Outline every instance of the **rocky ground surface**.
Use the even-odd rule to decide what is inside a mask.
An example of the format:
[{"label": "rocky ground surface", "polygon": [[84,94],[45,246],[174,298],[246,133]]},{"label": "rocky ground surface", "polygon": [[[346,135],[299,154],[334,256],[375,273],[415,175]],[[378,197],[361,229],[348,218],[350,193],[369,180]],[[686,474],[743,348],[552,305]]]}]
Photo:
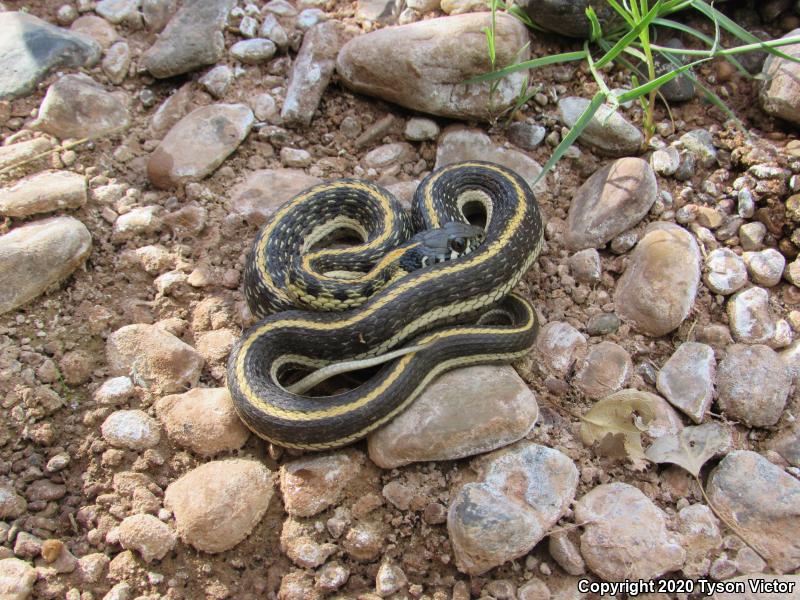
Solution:
[{"label": "rocky ground surface", "polygon": [[[476,367],[444,375],[403,415],[353,448],[321,454],[286,452],[252,436],[236,417],[225,384],[225,357],[251,318],[240,289],[248,243],[275,208],[301,189],[324,179],[359,176],[387,185],[407,206],[418,180],[437,166],[474,158],[508,164],[530,182],[597,88],[584,66],[545,67],[531,75],[537,94],[507,122],[491,118],[518,94],[522,75],[505,79],[490,96],[487,86],[464,86],[462,81],[488,68],[481,3],[470,0],[347,1],[325,0],[117,0],[19,3],[5,0],[0,5],[0,397],[0,592],[3,598],[65,598],[69,600],[378,598],[536,600],[580,598],[578,579],[705,577],[718,581],[770,573],[787,581],[800,579],[800,431],[796,380],[800,370],[800,215],[799,68],[789,61],[746,55],[745,68],[771,76],[763,85],[716,61],[696,72],[747,124],[749,138],[684,80],[668,89],[673,121],[659,105],[657,135],[644,141],[638,105],[598,116],[566,158],[535,188],[546,220],[546,246],[519,288],[539,310],[543,328],[531,355],[512,367]],[[497,23],[497,63],[577,48],[580,42],[556,35],[529,34],[517,20],[501,15]],[[730,15],[760,35],[779,37],[800,26],[794,2],[727,2]],[[555,1],[529,1],[526,8],[555,31],[581,36]],[[641,440],[652,458],[680,443],[703,455],[687,467],[646,460]],[[606,72],[609,83],[625,88],[629,75],[615,68]],[[692,18],[689,23],[712,35],[709,24]]]}]

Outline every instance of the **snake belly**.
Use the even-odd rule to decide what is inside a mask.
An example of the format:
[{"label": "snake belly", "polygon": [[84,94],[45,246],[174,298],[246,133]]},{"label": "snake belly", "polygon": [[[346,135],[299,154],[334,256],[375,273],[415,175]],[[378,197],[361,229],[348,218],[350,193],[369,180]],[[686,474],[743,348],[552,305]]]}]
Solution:
[{"label": "snake belly", "polygon": [[[538,205],[528,184],[515,172],[494,163],[471,161],[446,166],[431,173],[420,184],[414,196],[413,220],[417,228],[435,229],[450,221],[466,222],[465,208],[470,201],[482,204],[486,215],[485,240],[471,254],[410,272],[368,298],[359,307],[339,312],[318,312],[288,309],[292,302],[286,294],[287,265],[337,225],[356,231],[365,240],[361,249],[368,253],[386,252],[391,245],[401,243],[411,234],[411,226],[391,194],[374,184],[355,180],[340,180],[308,189],[281,208],[256,238],[245,269],[245,296],[254,315],[264,318],[246,330],[231,352],[228,364],[228,384],[236,410],[243,422],[260,437],[284,447],[319,450],[344,446],[366,436],[404,410],[437,375],[460,366],[512,360],[527,353],[539,329],[535,313],[528,301],[510,292],[535,260],[542,246],[543,228]],[[386,363],[368,380],[356,388],[333,396],[309,397],[290,393],[278,382],[281,371],[288,365],[316,368],[338,361],[378,356],[405,345],[423,347]],[[478,324],[477,315],[489,308],[500,308],[509,322],[495,325]]]}]

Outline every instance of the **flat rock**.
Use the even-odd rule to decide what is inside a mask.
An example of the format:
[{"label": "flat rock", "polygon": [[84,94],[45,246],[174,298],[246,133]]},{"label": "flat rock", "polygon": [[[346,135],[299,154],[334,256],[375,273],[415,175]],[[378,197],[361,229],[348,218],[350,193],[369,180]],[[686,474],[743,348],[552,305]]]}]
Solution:
[{"label": "flat rock", "polygon": [[755,548],[768,562],[771,568],[779,572],[792,572],[800,566],[800,482],[757,453],[749,451],[739,450],[729,453],[712,472],[708,480],[706,490],[712,504],[737,526]]},{"label": "flat rock", "polygon": [[603,2],[592,2],[588,0],[520,0],[519,5],[536,24],[549,30],[566,36],[589,39],[591,32],[591,25],[585,11],[590,4],[595,10],[602,28],[618,23],[620,18],[610,5]]},{"label": "flat rock", "polygon": [[747,283],[747,269],[744,262],[738,255],[728,248],[717,248],[708,253],[705,262],[703,279],[707,286],[715,293],[725,295],[733,294]]},{"label": "flat rock", "polygon": [[34,299],[50,287],[66,278],[87,259],[92,247],[92,238],[87,228],[79,221],[71,217],[54,217],[23,225],[0,237],[0,314],[10,311]]},{"label": "flat rock", "polygon": [[101,428],[104,439],[114,447],[124,448],[139,451],[156,446],[160,440],[161,436],[159,423],[142,410],[120,410],[112,413],[107,417]]},{"label": "flat rock", "polygon": [[[428,20],[401,26],[384,28],[355,38],[343,47],[337,58],[337,70],[345,85],[358,92],[378,97],[420,112],[458,119],[488,120],[489,83],[465,84],[465,80],[491,70],[483,29],[490,25],[491,16],[486,13],[471,13]],[[528,33],[524,25],[509,15],[498,13],[495,32],[496,62],[498,68],[528,59]],[[511,105],[519,92],[524,76],[520,71],[500,81],[494,96],[495,110],[499,111]],[[517,55],[524,46],[526,51]]]},{"label": "flat rock", "polygon": [[137,381],[149,386],[154,386],[165,392],[177,392],[196,385],[200,377],[204,362],[201,356],[190,346],[171,334],[153,325],[135,324],[122,327],[111,334],[107,339],[106,350],[107,361],[112,375],[132,375]]},{"label": "flat rock", "polygon": [[614,298],[617,313],[623,320],[631,323],[636,330],[651,336],[661,336],[677,328],[689,314],[697,293],[700,276],[700,254],[697,244],[692,235],[679,226],[671,223],[658,222],[650,225],[634,250],[626,270],[617,283]]},{"label": "flat rock", "polygon": [[22,515],[27,510],[27,503],[24,498],[17,493],[11,484],[0,484],[0,518],[5,519],[15,519]]},{"label": "flat rock", "polygon": [[327,21],[314,26],[305,33],[301,47],[293,64],[288,86],[281,113],[282,121],[288,125],[309,125],[335,69],[335,60],[341,49],[349,37],[342,23],[335,21]]},{"label": "flat rock", "polygon": [[61,139],[74,138],[98,138],[112,135],[126,129],[130,124],[130,115],[127,105],[127,95],[123,92],[110,93],[88,76],[81,74],[63,76],[50,86],[40,106],[37,118],[31,126]]},{"label": "flat rock", "polygon": [[613,342],[604,341],[590,347],[585,358],[577,362],[575,369],[574,384],[583,394],[592,399],[599,399],[622,389],[630,378],[633,368],[631,357],[625,349]]},{"label": "flat rock", "polygon": [[683,564],[686,554],[679,542],[679,538],[667,530],[667,515],[636,487],[623,483],[612,483],[597,486],[579,500],[575,507],[576,522],[585,524],[581,540],[581,552],[588,567],[602,579],[608,581],[622,581],[626,579],[653,579],[667,572],[678,570]]},{"label": "flat rock", "polygon": [[718,403],[722,412],[728,417],[752,427],[770,427],[776,424],[780,418],[786,405],[791,383],[791,377],[788,369],[775,351],[764,345],[749,345],[735,344],[727,347],[727,355],[720,363],[717,378]]},{"label": "flat rock", "polygon": [[35,214],[50,212],[61,209],[73,209],[84,205],[88,198],[86,180],[84,176],[68,171],[49,171],[23,179],[10,187],[0,189],[0,215],[14,217],[23,217]]},{"label": "flat rock", "polygon": [[243,215],[247,221],[256,225],[263,225],[279,207],[299,193],[312,186],[321,183],[321,179],[307,175],[300,169],[265,169],[251,172],[245,181],[235,186],[232,191],[228,203],[228,210]]},{"label": "flat rock", "polygon": [[[608,105],[603,105],[597,111],[579,137],[580,141],[601,154],[613,157],[622,157],[639,154],[643,142],[643,136],[640,130],[633,125],[618,112],[612,110]],[[589,100],[578,97],[565,97],[558,101],[559,114],[563,125],[570,128],[574,126],[583,112],[590,104]]]},{"label": "flat rock", "polygon": [[162,139],[188,112],[192,97],[192,93],[194,85],[190,82],[179,88],[160,105],[155,111],[150,121],[149,129],[155,138]]},{"label": "flat rock", "polygon": [[[761,105],[768,114],[796,123],[800,123],[800,67],[797,63],[780,57],[769,55],[762,68],[764,80],[760,95]],[[779,47],[781,52],[796,58],[800,56],[800,44]],[[784,38],[797,37],[800,33],[800,28],[784,34]]]},{"label": "flat rock", "polygon": [[170,441],[181,447],[187,448],[202,456],[211,456],[219,452],[238,450],[247,440],[250,433],[236,414],[230,395],[227,388],[196,388],[182,394],[166,396],[157,401],[155,406],[157,415],[164,426]]},{"label": "flat rock", "polygon": [[101,54],[101,48],[95,41],[84,35],[54,26],[30,14],[13,12],[0,12],[0,100],[14,99],[32,92],[37,84],[55,69],[67,67],[89,67],[97,63]]},{"label": "flat rock", "polygon": [[475,366],[456,370],[443,375],[427,386],[411,406],[387,425],[368,436],[369,457],[380,467],[388,469],[419,461],[451,460],[482,453],[502,447],[521,439],[531,430],[538,416],[537,398],[511,366]]},{"label": "flat rock", "polygon": [[93,40],[104,50],[108,49],[113,43],[119,39],[119,35],[113,25],[101,17],[91,14],[85,14],[74,21],[70,27],[70,31],[87,37]]},{"label": "flat rock", "polygon": [[513,446],[497,451],[479,459],[474,467],[478,474],[478,481],[463,486],[451,501],[447,521],[448,533],[454,550],[456,566],[460,571],[473,575],[481,574],[508,561],[525,555],[542,539],[565,512],[573,500],[578,481],[578,471],[570,458],[556,450],[528,442],[521,442]]},{"label": "flat rock", "polygon": [[713,400],[716,369],[714,350],[708,345],[696,342],[685,342],[680,345],[659,371],[657,379],[657,387],[660,393],[674,406],[686,414],[696,423],[701,423]]},{"label": "flat rock", "polygon": [[638,158],[621,158],[595,172],[576,192],[569,209],[565,239],[566,245],[572,250],[581,250],[589,248],[600,248],[619,234],[638,224],[648,212],[655,202],[658,189],[654,172],[647,162]]},{"label": "flat rock", "polygon": [[365,474],[366,458],[363,453],[352,450],[346,450],[333,453],[297,459],[284,464],[280,469],[280,485],[286,512],[290,515],[300,517],[310,517],[339,502],[352,482]]},{"label": "flat rock", "polygon": [[33,139],[0,146],[0,169],[5,169],[14,165],[23,164],[27,167],[33,165],[37,166],[41,168],[42,160],[36,161],[34,158],[51,149],[53,145],[49,138],[43,137],[39,137]]},{"label": "flat rock", "polygon": [[472,160],[481,160],[498,163],[511,169],[519,174],[533,189],[535,193],[542,193],[546,188],[545,182],[541,181],[537,186],[533,185],[542,169],[538,163],[522,152],[495,144],[484,132],[478,129],[471,129],[455,126],[445,130],[439,138],[437,146],[435,168],[440,168],[453,163]]},{"label": "flat rock", "polygon": [[167,487],[164,497],[164,506],[174,513],[177,532],[183,541],[198,550],[211,553],[223,552],[232,548],[245,539],[260,521],[267,509],[274,492],[269,470],[259,461],[236,458],[206,463],[186,473]]},{"label": "flat rock", "polygon": [[792,424],[771,437],[767,444],[768,448],[778,453],[794,467],[800,467],[800,425],[796,424]]},{"label": "flat rock", "polygon": [[254,116],[250,108],[243,104],[215,104],[196,109],[183,118],[170,130],[149,158],[147,169],[148,177],[155,186],[162,189],[170,189],[187,182],[200,180],[212,173],[246,138],[254,122]]},{"label": "flat rock", "polygon": [[177,537],[174,531],[165,523],[153,515],[145,514],[135,514],[125,518],[119,525],[119,538],[120,544],[123,548],[137,551],[144,561],[149,563],[154,560],[160,560],[173,549],[177,541]]},{"label": "flat rock", "polygon": [[0,561],[0,596],[5,600],[28,600],[33,590],[33,586],[37,578],[37,572],[30,564],[22,560],[15,558],[5,558]]},{"label": "flat rock", "polygon": [[168,23],[153,45],[142,55],[141,64],[156,78],[166,78],[189,72],[204,66],[214,64],[223,57],[225,46],[223,31],[228,14],[235,4],[235,0],[192,0],[183,3],[181,7]]},{"label": "flat rock", "polygon": [[776,326],[769,307],[769,294],[765,289],[758,287],[751,287],[732,296],[727,305],[727,310],[732,334],[735,340],[742,343],[763,344],[772,339],[776,331]]},{"label": "flat rock", "polygon": [[270,59],[274,56],[277,49],[275,44],[271,40],[260,38],[253,38],[255,39],[242,40],[234,44],[230,49],[231,56],[244,64],[256,64],[264,62]]}]

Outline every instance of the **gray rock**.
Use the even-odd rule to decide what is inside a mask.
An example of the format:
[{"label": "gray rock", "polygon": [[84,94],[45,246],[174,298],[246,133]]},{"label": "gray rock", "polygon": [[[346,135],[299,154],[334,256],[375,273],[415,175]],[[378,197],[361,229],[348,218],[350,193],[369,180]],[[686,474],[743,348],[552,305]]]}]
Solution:
[{"label": "gray rock", "polygon": [[243,40],[236,43],[230,48],[230,55],[234,58],[245,64],[256,64],[267,61],[273,57],[277,49],[275,44],[270,40],[262,38],[255,38],[253,39]]},{"label": "gray rock", "polygon": [[707,255],[704,268],[704,281],[711,290],[717,294],[728,295],[734,293],[747,283],[747,267],[740,257],[728,248],[719,248],[712,251]]},{"label": "gray rock", "polygon": [[327,14],[322,10],[318,8],[308,8],[301,11],[298,15],[295,21],[296,27],[302,31],[306,31],[318,24],[327,20]]},{"label": "gray rock", "polygon": [[142,55],[141,64],[156,78],[165,78],[186,73],[201,67],[216,63],[223,55],[225,46],[222,31],[230,11],[235,4],[235,0],[190,0],[185,2],[169,22],[155,43]]},{"label": "gray rock", "polygon": [[754,283],[766,287],[773,287],[779,283],[783,274],[786,262],[784,256],[777,250],[773,248],[768,248],[758,252],[744,252],[742,257],[749,273]]},{"label": "gray rock", "polygon": [[176,9],[176,4],[175,0],[142,0],[142,12],[145,25],[152,31],[159,32],[166,26]]},{"label": "gray rock", "polygon": [[96,138],[109,136],[124,130],[130,125],[130,115],[127,105],[127,95],[121,92],[110,93],[89,77],[83,74],[63,76],[50,86],[39,108],[38,117],[31,126],[61,139],[74,138]]},{"label": "gray rock", "polygon": [[714,146],[711,134],[705,129],[696,129],[681,136],[680,140],[687,151],[704,167],[709,168],[716,164],[717,160],[717,152]]},{"label": "gray rock", "polygon": [[767,444],[768,448],[778,453],[788,462],[795,467],[800,467],[800,425],[795,423],[787,427],[771,437]]},{"label": "gray rock", "polygon": [[122,83],[126,77],[131,63],[131,53],[129,45],[123,40],[112,45],[107,51],[102,63],[102,67],[103,71],[112,83],[118,85]]},{"label": "gray rock", "polygon": [[410,407],[388,424],[368,437],[369,457],[380,467],[388,469],[419,461],[452,460],[486,452],[505,446],[522,438],[531,430],[538,416],[538,407],[535,396],[511,366],[476,366],[456,370],[441,376],[426,388]]},{"label": "gray rock", "polygon": [[575,376],[573,380],[574,385],[585,395],[591,399],[599,399],[622,389],[632,374],[633,368],[631,357],[626,350],[617,344],[608,341],[604,341],[590,347],[585,359],[577,362]]},{"label": "gray rock", "polygon": [[768,562],[771,568],[779,572],[792,572],[800,566],[800,482],[755,452],[741,450],[732,452],[725,457],[708,478],[707,493],[712,504],[737,526],[755,548]]},{"label": "gray rock", "polygon": [[[800,67],[797,63],[783,58],[770,55],[765,61],[762,71],[764,82],[760,95],[761,105],[768,114],[796,123],[800,123]],[[793,57],[800,57],[800,43],[788,46],[781,46],[780,51]],[[785,38],[800,36],[800,29],[796,29],[784,35]]]},{"label": "gray rock", "polygon": [[[469,13],[381,29],[353,39],[342,48],[337,60],[337,70],[345,85],[357,92],[378,97],[420,112],[458,119],[488,119],[489,83],[466,85],[463,81],[491,70],[483,28],[491,24],[488,13]],[[498,68],[517,60],[525,61],[529,54],[527,49],[528,33],[524,25],[509,15],[498,13],[495,44]],[[501,80],[493,99],[495,111],[511,106],[519,92],[525,74],[519,72]],[[523,56],[516,55],[525,46]]]},{"label": "gray rock", "polygon": [[619,329],[621,322],[619,318],[613,313],[601,313],[590,318],[586,325],[586,331],[588,335],[593,336],[607,335],[615,332]]},{"label": "gray rock", "polygon": [[199,83],[215,98],[219,99],[223,97],[229,88],[234,78],[233,70],[228,65],[218,65],[207,72],[199,79]]},{"label": "gray rock", "polygon": [[[674,103],[690,101],[695,96],[695,90],[693,82],[685,74],[681,74],[666,83],[659,88],[659,92],[667,102]],[[660,54],[656,54],[656,76],[658,77],[675,70],[676,66],[671,62]],[[672,38],[662,42],[665,47],[677,49],[681,49],[685,48],[680,39]],[[680,55],[671,55],[683,65],[685,62]]]},{"label": "gray rock", "polygon": [[700,252],[694,239],[687,231],[672,223],[657,222],[650,225],[634,250],[627,268],[617,284],[614,297],[616,312],[623,320],[631,323],[638,331],[653,336],[661,336],[677,328],[688,315],[693,305],[700,279]]},{"label": "gray rock", "polygon": [[101,429],[103,437],[109,444],[115,447],[139,451],[155,447],[161,439],[159,423],[154,419],[141,410],[121,410],[111,413],[105,420]]},{"label": "gray rock", "polygon": [[73,209],[84,205],[88,199],[86,180],[84,176],[68,171],[49,171],[26,178],[7,188],[0,189],[0,215],[14,217],[23,217],[35,214],[50,212],[60,209]]},{"label": "gray rock", "polygon": [[621,158],[595,172],[577,191],[570,206],[564,239],[567,246],[573,250],[601,247],[619,234],[629,229],[641,221],[655,202],[657,194],[657,183],[653,171],[646,161],[638,158]]},{"label": "gray rock", "polygon": [[574,497],[578,481],[578,472],[572,461],[559,451],[528,442],[521,443],[483,457],[475,467],[479,474],[478,482],[465,484],[456,494],[450,505],[447,522],[449,535],[458,569],[471,575],[479,575],[498,565],[526,554],[542,539],[568,508]]},{"label": "gray rock", "polygon": [[[595,114],[578,139],[601,154],[613,157],[622,157],[639,154],[644,139],[641,131],[624,118],[619,112],[613,111],[609,106],[603,105]],[[566,97],[559,100],[558,105],[559,115],[562,122],[566,127],[573,127],[581,115],[590,104],[589,100],[578,97]]]},{"label": "gray rock", "polygon": [[738,229],[738,233],[743,250],[748,251],[757,251],[762,247],[762,243],[767,233],[766,226],[762,223],[758,221],[751,222],[742,224]]},{"label": "gray rock", "polygon": [[114,24],[126,24],[133,27],[141,27],[143,19],[139,9],[142,0],[100,0],[95,7],[95,12],[108,21]]},{"label": "gray rock", "polygon": [[576,361],[582,358],[587,350],[587,339],[569,323],[554,321],[543,326],[536,340],[536,349],[544,364],[557,376],[563,376],[570,372]]},{"label": "gray rock", "polygon": [[522,122],[515,122],[510,125],[508,131],[508,136],[510,142],[525,150],[533,150],[541,144],[546,134],[546,129],[538,125]]},{"label": "gray rock", "polygon": [[657,150],[650,156],[650,165],[657,174],[664,176],[670,176],[676,173],[680,165],[680,155],[678,150],[672,146]]},{"label": "gray rock", "polygon": [[0,315],[25,304],[68,276],[85,261],[91,251],[92,239],[88,229],[79,221],[71,217],[55,217],[23,225],[0,237]]},{"label": "gray rock", "polygon": [[394,165],[401,165],[415,158],[416,154],[413,146],[405,142],[398,142],[381,145],[365,154],[364,163],[367,167],[378,169],[385,169]]},{"label": "gray rock", "polygon": [[160,139],[175,125],[184,117],[188,110],[191,100],[193,88],[193,83],[187,83],[179,88],[160,105],[153,115],[150,122],[150,130],[153,134],[155,138]]},{"label": "gray rock", "polygon": [[261,225],[266,222],[277,209],[297,194],[310,187],[322,182],[322,180],[305,174],[302,170],[292,169],[265,169],[252,172],[245,181],[235,186],[232,191],[227,205],[229,210],[243,216],[250,222],[257,225]]},{"label": "gray rock", "polygon": [[439,139],[437,147],[435,169],[458,162],[472,160],[481,160],[493,162],[506,166],[521,175],[537,194],[543,192],[546,188],[546,181],[541,181],[534,187],[534,183],[541,170],[541,166],[534,160],[522,152],[495,144],[483,131],[476,129],[467,129],[459,126],[455,126],[445,130]]},{"label": "gray rock", "polygon": [[356,18],[360,20],[365,20],[385,24],[392,24],[396,19],[396,4],[395,0],[358,0],[356,11]]},{"label": "gray rock", "polygon": [[588,248],[577,252],[568,259],[568,263],[571,273],[575,280],[581,283],[596,283],[601,280],[602,270],[601,263],[599,254],[595,248]]},{"label": "gray rock", "polygon": [[753,287],[736,293],[728,302],[727,309],[731,331],[735,340],[739,342],[753,344],[763,344],[772,339],[776,331],[776,325],[769,308],[769,294],[765,289],[758,287]]},{"label": "gray rock", "polygon": [[430,119],[418,117],[413,117],[407,122],[404,132],[406,139],[413,141],[419,141],[432,140],[436,139],[439,134],[440,129],[436,122]]},{"label": "gray rock", "polygon": [[657,380],[657,389],[671,404],[685,413],[696,423],[701,423],[713,400],[716,365],[713,348],[705,344],[694,342],[685,342],[678,347],[659,372]]},{"label": "gray rock", "polygon": [[120,38],[114,26],[104,19],[94,15],[83,15],[72,23],[70,30],[75,33],[83,35],[95,41],[103,50],[107,49]]},{"label": "gray rock", "polygon": [[101,54],[100,46],[87,36],[56,27],[32,15],[21,12],[0,12],[0,100],[13,99],[30,93],[40,81],[55,69],[67,67],[90,67],[97,63]]},{"label": "gray rock", "polygon": [[619,23],[620,18],[610,5],[603,1],[591,0],[520,0],[519,5],[535,23],[547,29],[570,37],[589,38],[591,31],[591,25],[585,11],[590,4],[597,14],[601,26],[604,30]]},{"label": "gray rock", "polygon": [[685,576],[695,578],[707,576],[711,563],[710,557],[715,556],[722,546],[723,540],[719,528],[719,521],[710,508],[703,504],[692,504],[681,509],[678,514],[677,519],[678,530],[683,537],[687,557],[682,569]]},{"label": "gray rock", "polygon": [[263,21],[259,30],[259,36],[270,40],[281,50],[285,50],[289,44],[289,38],[287,32],[277,19],[274,14],[266,13],[264,17]]},{"label": "gray rock", "polygon": [[15,558],[5,558],[0,561],[0,596],[8,600],[27,600],[30,596],[33,590],[33,586],[37,578],[37,571],[28,563],[22,560]]},{"label": "gray rock", "polygon": [[764,345],[744,345],[736,344],[728,347],[726,356],[719,365],[717,376],[717,401],[721,410],[727,417],[753,427],[770,427],[776,424],[780,418],[786,405],[791,383],[789,371],[776,352]]},{"label": "gray rock", "polygon": [[608,581],[622,581],[626,579],[654,579],[665,573],[679,569],[683,564],[686,554],[679,542],[679,537],[667,531],[667,519],[665,513],[637,488],[624,483],[612,483],[597,486],[579,500],[575,507],[575,522],[584,523],[584,532],[581,537],[581,552],[588,567],[602,579]]},{"label": "gray rock", "polygon": [[308,151],[297,148],[285,147],[281,149],[280,154],[281,163],[287,167],[300,168],[308,167],[312,161],[312,156]]},{"label": "gray rock", "polygon": [[299,125],[308,126],[312,119],[335,68],[335,60],[348,36],[342,23],[335,21],[330,21],[318,25],[310,29],[304,36],[302,45],[293,65],[285,98],[281,112],[282,120],[288,125]]},{"label": "gray rock", "polygon": [[246,138],[254,122],[254,116],[250,108],[242,104],[214,104],[196,109],[177,123],[168,133],[150,157],[147,168],[148,177],[155,186],[162,189],[170,189],[187,182],[200,180],[212,173]]},{"label": "gray rock", "polygon": [[48,137],[39,137],[30,140],[13,143],[4,146],[0,146],[0,169],[5,169],[14,165],[21,164],[37,166],[42,169],[42,162],[35,160],[37,156],[49,150],[53,147],[53,143]]}]

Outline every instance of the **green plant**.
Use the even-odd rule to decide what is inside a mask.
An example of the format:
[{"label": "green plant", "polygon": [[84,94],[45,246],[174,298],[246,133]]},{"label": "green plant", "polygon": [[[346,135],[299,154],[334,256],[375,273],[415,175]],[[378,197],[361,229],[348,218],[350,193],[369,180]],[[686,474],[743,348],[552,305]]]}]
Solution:
[{"label": "green plant", "polygon": [[[800,61],[779,51],[778,47],[800,43],[800,36],[763,42],[703,0],[605,0],[620,17],[620,25],[604,31],[593,8],[588,7],[586,13],[591,25],[591,35],[580,50],[551,55],[516,63],[497,69],[494,44],[495,12],[502,4],[497,0],[490,0],[492,9],[491,27],[485,30],[490,44],[491,72],[469,79],[466,83],[490,82],[490,94],[497,90],[496,82],[514,72],[576,61],[585,61],[599,89],[587,107],[555,150],[539,175],[540,180],[556,164],[587,126],[601,106],[608,103],[615,111],[621,103],[639,101],[643,110],[642,124],[648,140],[655,130],[654,110],[659,88],[680,75],[687,76],[708,100],[738,122],[735,115],[722,99],[700,81],[691,70],[695,67],[718,57],[726,58],[742,74],[750,76],[734,56],[739,54],[761,50],[796,62]],[[671,48],[654,43],[656,27],[671,29],[694,37],[707,47],[701,49]],[[602,72],[616,61],[631,72],[632,90],[613,95],[606,84]],[[714,36],[710,37],[692,27],[667,17],[687,8],[694,9],[714,24]],[[719,43],[722,28],[740,41],[743,45],[724,49]],[[657,75],[657,56],[674,67],[662,75]],[[530,26],[535,24],[516,7],[508,11]],[[521,94],[511,111],[517,109],[528,100]],[[691,57],[691,62],[683,64],[681,56]]]}]

